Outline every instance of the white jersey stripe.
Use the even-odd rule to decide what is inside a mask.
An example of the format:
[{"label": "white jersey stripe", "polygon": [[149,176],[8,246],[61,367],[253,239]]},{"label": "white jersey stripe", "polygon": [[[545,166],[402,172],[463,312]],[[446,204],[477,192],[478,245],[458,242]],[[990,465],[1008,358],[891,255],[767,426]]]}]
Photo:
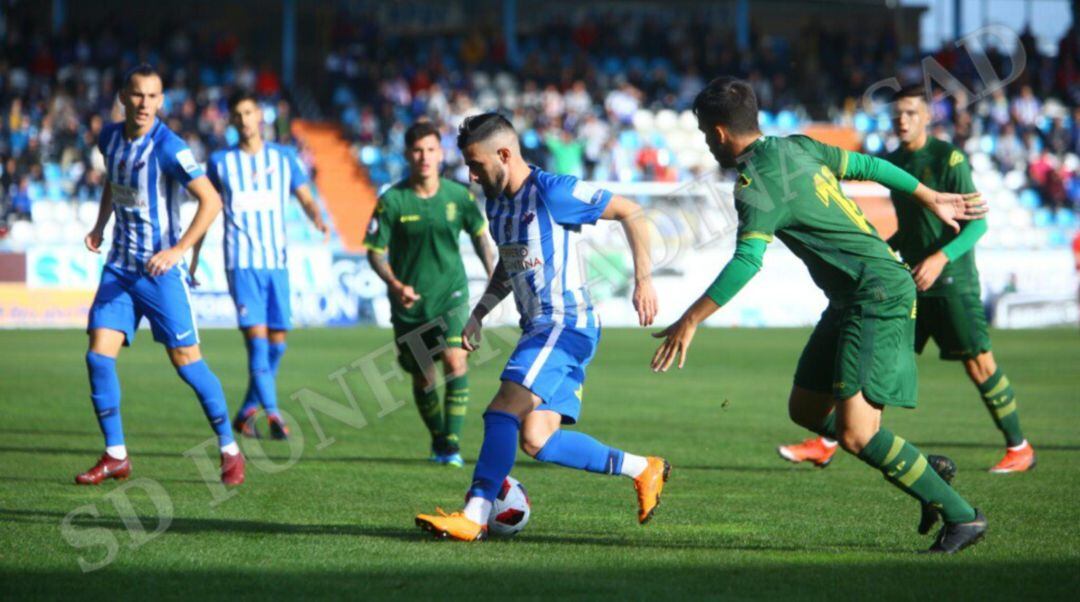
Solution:
[{"label": "white jersey stripe", "polygon": [[564,328],[563,324],[556,324],[549,334],[544,346],[538,354],[522,382],[522,387],[531,388],[536,379],[551,353],[558,339]]}]

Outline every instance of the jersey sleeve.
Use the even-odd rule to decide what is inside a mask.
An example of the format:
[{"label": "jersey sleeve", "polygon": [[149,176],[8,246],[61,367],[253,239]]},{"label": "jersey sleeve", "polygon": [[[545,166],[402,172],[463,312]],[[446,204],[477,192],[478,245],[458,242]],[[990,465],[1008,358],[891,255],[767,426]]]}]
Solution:
[{"label": "jersey sleeve", "polygon": [[199,165],[187,144],[177,137],[170,137],[163,142],[160,150],[159,161],[165,173],[185,186],[195,179],[205,175],[203,168]]},{"label": "jersey sleeve", "polygon": [[115,128],[111,126],[104,126],[99,133],[97,141],[97,147],[100,153],[105,157],[109,138],[110,138],[115,130]]},{"label": "jersey sleeve", "polygon": [[388,191],[379,198],[374,213],[369,224],[363,244],[369,250],[378,253],[385,253],[389,248],[392,226],[394,219],[394,209],[391,197],[392,192]]},{"label": "jersey sleeve", "polygon": [[463,228],[467,231],[469,235],[474,237],[483,233],[487,226],[487,221],[477,202],[473,193],[465,189],[459,203],[462,212]]},{"label": "jersey sleeve", "polygon": [[570,226],[596,223],[614,196],[611,192],[593,184],[580,180],[574,176],[542,174],[538,174],[536,185],[540,186],[548,209],[557,223]]},{"label": "jersey sleeve", "polygon": [[289,148],[285,153],[285,159],[289,162],[290,176],[290,192],[294,193],[302,186],[309,184],[310,180],[306,169],[299,159],[299,157],[295,149]]},{"label": "jersey sleeve", "polygon": [[207,163],[206,170],[206,174],[211,183],[220,194],[224,194],[223,184],[222,183],[219,172],[220,166],[220,157],[212,154]]},{"label": "jersey sleeve", "polygon": [[712,299],[717,305],[724,306],[755,276],[762,266],[762,260],[766,247],[766,241],[759,239],[747,239],[738,241],[735,252],[732,258],[707,290],[706,295]]},{"label": "jersey sleeve", "polygon": [[877,182],[892,190],[896,190],[910,194],[917,188],[919,182],[916,178],[886,160],[856,152],[845,150],[835,146],[824,144],[805,136],[797,136],[800,146],[813,157],[831,170],[839,180],[865,180]]},{"label": "jersey sleeve", "polygon": [[759,239],[767,243],[772,241],[775,233],[781,226],[784,211],[783,206],[772,202],[768,194],[763,191],[752,188],[752,184],[744,185],[740,183],[735,185],[735,206],[738,217],[737,241]]}]

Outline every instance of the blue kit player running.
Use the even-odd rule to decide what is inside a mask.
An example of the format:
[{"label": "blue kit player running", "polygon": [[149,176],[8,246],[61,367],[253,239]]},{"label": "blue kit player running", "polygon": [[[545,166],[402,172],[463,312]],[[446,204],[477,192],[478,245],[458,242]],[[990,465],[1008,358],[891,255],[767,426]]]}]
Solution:
[{"label": "blue kit player running", "polygon": [[[236,486],[244,481],[244,459],[232,436],[222,384],[201,357],[198,335],[191,307],[183,253],[202,237],[221,209],[221,200],[184,142],[155,117],[162,103],[162,80],[151,66],[143,64],[128,73],[119,96],[125,110],[125,121],[103,127],[98,143],[107,165],[107,178],[95,227],[84,239],[88,250],[99,254],[108,218],[114,217],[113,240],[89,316],[89,349],[86,357],[93,404],[107,449],[96,465],[75,478],[78,484],[98,484],[107,478],[126,479],[132,471],[126,450],[119,408],[121,393],[115,362],[122,345],[131,345],[143,316],[149,320],[154,340],[164,345],[181,379],[194,390],[218,438],[221,451],[222,482]],[[181,186],[185,186],[200,205],[190,226],[181,237],[179,215]]]},{"label": "blue kit player running", "polygon": [[562,424],[575,424],[579,416],[585,372],[600,340],[600,321],[593,309],[577,252],[583,226],[604,218],[621,221],[633,254],[635,277],[634,304],[642,327],[651,324],[656,313],[656,296],[651,283],[648,231],[637,204],[569,176],[557,176],[528,165],[521,156],[518,136],[507,119],[491,112],[469,118],[460,127],[458,142],[473,179],[483,186],[490,231],[499,248],[499,261],[483,298],[476,306],[462,334],[465,350],[474,351],[479,343],[482,319],[507,295],[513,291],[523,333],[502,374],[500,387],[484,415],[484,437],[464,511],[451,514],[417,515],[415,524],[437,536],[467,541],[485,540],[492,503],[513,466],[519,440],[523,451],[538,460],[596,473],[622,475],[634,479],[639,504],[638,519],[641,524],[651,519],[671,467],[662,458],[637,456],[608,446],[581,432],[559,430]]},{"label": "blue kit player running", "polygon": [[289,433],[277,407],[276,378],[279,364],[286,349],[286,333],[291,326],[289,276],[286,263],[285,203],[295,194],[307,216],[326,238],[330,232],[309,189],[307,176],[292,147],[262,141],[263,113],[256,97],[251,92],[241,91],[230,97],[228,104],[231,122],[240,134],[240,145],[213,153],[208,164],[208,176],[222,197],[224,205],[224,258],[230,293],[235,303],[239,326],[243,332],[248,352],[249,382],[244,401],[232,422],[234,429],[246,436],[258,437],[254,419],[260,404],[267,415],[271,438],[286,439]]}]

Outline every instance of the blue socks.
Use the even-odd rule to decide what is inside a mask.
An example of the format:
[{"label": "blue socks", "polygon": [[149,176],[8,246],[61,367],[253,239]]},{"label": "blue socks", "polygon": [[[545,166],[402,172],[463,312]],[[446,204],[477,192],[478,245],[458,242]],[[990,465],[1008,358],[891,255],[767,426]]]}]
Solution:
[{"label": "blue socks", "polygon": [[177,374],[194,390],[213,429],[217,433],[220,447],[234,442],[228,418],[224,392],[219,380],[210,369],[204,360],[200,360],[177,368]]},{"label": "blue socks", "polygon": [[276,378],[280,361],[287,348],[287,343],[270,343],[264,338],[254,338],[246,340],[249,362],[249,385],[243,403],[238,412],[237,416],[241,418],[250,412],[256,409],[261,402],[268,415],[277,415]]},{"label": "blue socks", "polygon": [[478,496],[490,501],[495,500],[504,480],[513,467],[517,451],[520,422],[516,416],[505,412],[489,410],[483,415],[484,425],[484,437],[473,475],[473,481],[468,496]]},{"label": "blue socks", "polygon": [[86,355],[86,362],[89,376],[91,391],[91,398],[100,428],[105,438],[106,446],[114,446],[125,445],[119,406],[121,397],[120,385],[116,370],[116,359],[93,352],[89,350]]},{"label": "blue socks", "polygon": [[624,454],[621,450],[609,447],[586,434],[574,431],[564,431],[560,429],[553,434],[535,457],[540,461],[601,474],[621,474]]}]

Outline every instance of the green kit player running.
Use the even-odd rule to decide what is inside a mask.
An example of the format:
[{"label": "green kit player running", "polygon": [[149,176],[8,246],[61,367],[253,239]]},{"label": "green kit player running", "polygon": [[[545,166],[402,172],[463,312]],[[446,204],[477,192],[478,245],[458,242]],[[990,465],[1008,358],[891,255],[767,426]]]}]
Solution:
[{"label": "green kit player running", "polygon": [[[401,365],[411,375],[415,401],[432,438],[430,460],[459,468],[464,465],[459,445],[468,403],[467,354],[462,348],[461,334],[470,311],[467,279],[459,248],[459,237],[462,230],[468,233],[489,277],[493,269],[493,254],[486,237],[486,221],[472,194],[462,185],[440,177],[439,172],[443,156],[438,129],[430,123],[420,122],[409,128],[405,135],[409,177],[386,190],[380,198],[365,241],[371,266],[387,285],[391,306],[391,317]],[[435,362],[441,356],[445,375],[445,408],[439,401]]]},{"label": "green kit player running", "polygon": [[[830,300],[798,363],[789,402],[790,417],[799,425],[839,440],[841,446],[883,474],[888,481],[923,504],[924,516],[941,514],[945,523],[929,551],[955,552],[978,541],[987,529],[986,517],[959,495],[938,473],[939,465],[952,464],[928,459],[918,449],[881,425],[884,406],[912,408],[916,406],[917,376],[914,354],[916,288],[908,271],[879,236],[857,206],[841,192],[838,179],[873,180],[909,194],[945,223],[958,228],[956,220],[980,217],[986,210],[976,195],[937,193],[886,161],[824,145],[804,136],[764,137],[759,130],[757,101],[749,84],[723,76],[711,82],[695,99],[694,111],[711,152],[723,168],[738,168],[734,202],[739,218],[736,253],[704,295],[689,308],[677,322],[655,336],[665,338],[652,360],[653,371],[666,371],[677,357],[681,368],[698,325],[727,302],[760,270],[765,247],[776,236],[806,264],[814,281]],[[925,533],[932,525],[925,522],[919,528]]]},{"label": "green kit player running", "polygon": [[[958,234],[947,227],[930,212],[904,192],[893,190],[892,195],[898,219],[899,230],[888,242],[911,266],[918,291],[915,349],[920,354],[931,337],[939,347],[941,360],[960,360],[1005,440],[1006,454],[990,471],[994,473],[1023,472],[1035,467],[1035,452],[1022,433],[1017,405],[1010,381],[997,365],[992,353],[986,318],[980,299],[980,283],[973,250],[976,242],[987,230],[985,219],[967,222]],[[927,135],[930,116],[923,85],[904,87],[894,95],[894,127],[902,146],[886,157],[890,162],[914,175],[924,184],[936,190],[957,193],[975,192],[969,164],[963,152],[948,143]],[[792,462],[810,461],[822,467],[828,464],[836,448],[836,442],[821,437],[778,448],[780,455]]]}]

